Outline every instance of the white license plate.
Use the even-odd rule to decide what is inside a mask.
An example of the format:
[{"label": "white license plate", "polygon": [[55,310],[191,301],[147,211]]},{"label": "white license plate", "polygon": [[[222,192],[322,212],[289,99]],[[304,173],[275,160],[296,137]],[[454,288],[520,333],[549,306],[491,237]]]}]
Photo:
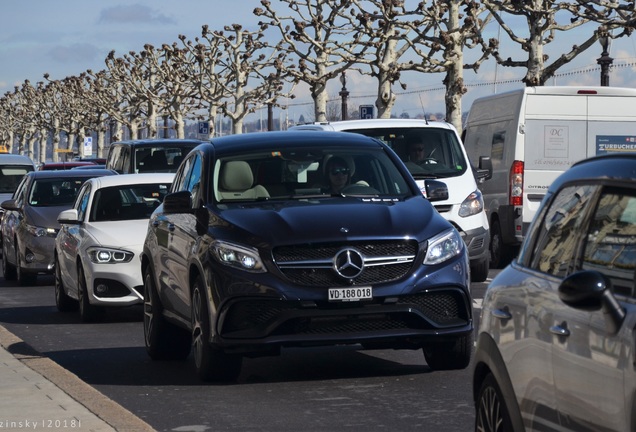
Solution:
[{"label": "white license plate", "polygon": [[350,288],[330,288],[328,291],[328,297],[329,301],[356,301],[372,299],[372,287],[352,287]]}]

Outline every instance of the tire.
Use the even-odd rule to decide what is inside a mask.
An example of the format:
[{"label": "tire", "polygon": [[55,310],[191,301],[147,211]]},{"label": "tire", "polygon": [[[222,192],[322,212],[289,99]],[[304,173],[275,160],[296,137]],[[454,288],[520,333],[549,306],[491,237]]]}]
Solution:
[{"label": "tire", "polygon": [[471,265],[471,282],[484,282],[488,278],[488,274],[490,265],[488,257],[484,259],[479,261]]},{"label": "tire", "polygon": [[91,304],[90,305],[88,290],[86,283],[85,275],[81,263],[78,263],[77,278],[78,285],[79,309],[82,321],[86,323],[97,322],[101,317],[101,309]]},{"label": "tire", "polygon": [[55,300],[58,311],[63,312],[70,312],[77,311],[79,307],[79,303],[75,300],[68,296],[64,287],[61,274],[61,271],[57,254],[55,256],[55,280],[54,284],[55,288]]},{"label": "tire", "polygon": [[503,240],[501,229],[499,221],[494,221],[491,227],[491,233],[490,252],[491,250],[490,266],[495,269],[500,269],[506,267],[511,262],[515,255],[515,247],[505,244]]},{"label": "tire", "polygon": [[204,381],[222,381],[226,382],[235,381],[240,374],[242,365],[242,357],[239,355],[228,354],[211,346],[209,342],[210,338],[210,326],[208,302],[205,293],[205,286],[200,276],[198,276],[193,287],[192,302],[192,335],[195,365],[199,378]]},{"label": "tire", "polygon": [[37,280],[37,273],[30,273],[25,270],[21,263],[20,254],[18,244],[16,241],[15,246],[15,251],[16,255],[15,259],[16,265],[16,275],[18,282],[20,286],[31,286],[36,284]]},{"label": "tire", "polygon": [[472,332],[468,335],[464,335],[451,342],[434,344],[423,348],[425,359],[430,368],[434,370],[452,370],[465,369],[470,363],[473,344]]},{"label": "tire", "polygon": [[483,381],[480,387],[476,404],[475,432],[507,432],[513,430],[508,408],[505,403],[502,393],[493,375],[490,372]]},{"label": "tire", "polygon": [[190,354],[192,342],[190,333],[184,329],[180,328],[169,322],[162,316],[162,306],[154,283],[154,279],[149,265],[144,272],[144,337],[146,350],[151,359],[156,360],[185,360]]},{"label": "tire", "polygon": [[16,280],[17,276],[16,267],[8,262],[7,256],[7,252],[5,248],[3,242],[2,249],[2,267],[4,279],[8,281],[12,281]]}]

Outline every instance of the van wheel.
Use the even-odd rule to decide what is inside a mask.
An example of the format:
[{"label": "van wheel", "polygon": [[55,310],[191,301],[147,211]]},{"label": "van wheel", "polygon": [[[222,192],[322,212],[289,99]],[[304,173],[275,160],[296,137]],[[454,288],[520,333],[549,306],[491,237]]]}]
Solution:
[{"label": "van wheel", "polygon": [[475,262],[471,266],[471,282],[484,282],[488,277],[488,273],[490,264],[488,258]]},{"label": "van wheel", "polygon": [[496,269],[501,269],[508,265],[514,257],[515,252],[515,248],[504,243],[499,222],[500,221],[494,221],[491,227],[491,239],[490,246],[491,254],[490,267]]}]

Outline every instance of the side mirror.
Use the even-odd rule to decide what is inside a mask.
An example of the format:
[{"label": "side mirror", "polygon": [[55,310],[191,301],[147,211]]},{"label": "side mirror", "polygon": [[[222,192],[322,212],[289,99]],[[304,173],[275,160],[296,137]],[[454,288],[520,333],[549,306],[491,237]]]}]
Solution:
[{"label": "side mirror", "polygon": [[449,200],[448,188],[446,183],[436,180],[425,180],[426,197],[430,202],[437,201]]},{"label": "side mirror", "polygon": [[180,191],[174,193],[168,194],[164,197],[163,206],[163,212],[171,214],[172,213],[193,213],[192,202],[192,194],[188,191]]},{"label": "side mirror", "polygon": [[66,224],[77,224],[81,222],[78,217],[78,213],[76,209],[70,209],[60,212],[60,213],[57,218],[58,222]]},{"label": "side mirror", "polygon": [[626,312],[620,305],[614,296],[612,292],[610,279],[603,274],[597,271],[581,271],[572,274],[563,280],[558,289],[558,293],[561,300],[567,305],[576,309],[587,311],[595,311],[602,310],[606,318],[606,328],[610,333],[614,334],[620,329],[621,325],[625,318]]},{"label": "side mirror", "polygon": [[493,171],[491,157],[483,156],[479,156],[479,166],[477,170],[477,179],[481,182],[491,179]]},{"label": "side mirror", "polygon": [[15,200],[14,199],[10,199],[5,201],[4,201],[0,204],[0,208],[1,207],[6,210],[20,210],[20,209],[17,205]]}]

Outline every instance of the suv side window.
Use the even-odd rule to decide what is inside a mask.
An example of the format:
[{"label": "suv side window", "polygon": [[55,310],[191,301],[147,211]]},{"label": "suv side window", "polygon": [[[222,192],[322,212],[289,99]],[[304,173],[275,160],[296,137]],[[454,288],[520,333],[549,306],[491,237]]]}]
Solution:
[{"label": "suv side window", "polygon": [[586,270],[599,270],[611,279],[615,293],[629,296],[636,297],[634,282],[636,266],[636,191],[629,191],[616,188],[608,188],[603,190],[597,207],[594,212],[586,237],[583,257],[582,268]]},{"label": "suv side window", "polygon": [[564,188],[558,192],[552,201],[540,227],[537,231],[537,241],[533,249],[537,253],[531,258],[530,268],[562,278],[572,271],[573,260],[580,238],[579,234],[585,217],[586,202],[593,196],[598,187],[588,185],[582,186],[578,185]]}]

